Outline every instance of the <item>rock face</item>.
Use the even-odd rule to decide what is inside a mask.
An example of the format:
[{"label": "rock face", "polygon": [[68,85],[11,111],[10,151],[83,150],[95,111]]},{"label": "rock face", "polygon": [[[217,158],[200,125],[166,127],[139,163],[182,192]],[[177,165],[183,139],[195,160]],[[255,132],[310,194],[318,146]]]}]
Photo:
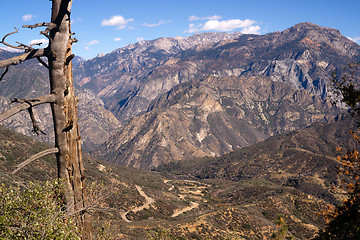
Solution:
[{"label": "rock face", "polygon": [[113,162],[147,169],[176,160],[210,156],[217,156],[253,144],[270,136],[303,127],[315,122],[330,122],[338,115],[338,111],[328,101],[324,101],[304,90],[294,90],[287,83],[273,81],[268,77],[261,76],[255,77],[217,77],[211,76],[195,83],[179,85],[152,102],[146,114],[139,115],[131,119],[127,125],[109,139],[100,149],[98,153],[108,160]]},{"label": "rock face", "polygon": [[[186,39],[159,39],[149,42],[141,42],[83,64],[79,69],[79,80],[82,85],[90,87],[104,99],[105,104],[126,126],[111,137],[97,152],[109,161],[142,168],[151,168],[170,161],[207,156],[216,156],[254,143],[270,136],[305,127],[315,122],[332,122],[338,117],[339,111],[333,107],[327,99],[328,93],[327,86],[331,72],[340,69],[350,61],[360,61],[360,46],[344,37],[335,29],[325,28],[309,23],[301,23],[284,31],[267,34],[262,36],[252,35],[239,35],[192,45],[184,49],[179,42]],[[84,77],[84,73],[89,73],[101,68],[101,74]]]},{"label": "rock face", "polygon": [[241,35],[241,33],[205,33],[203,34],[196,34],[187,38],[161,38],[151,41],[143,41],[114,51],[104,56],[95,58],[85,62],[78,67],[75,71],[75,78],[81,86],[88,88],[96,93],[104,100],[106,108],[113,112],[118,119],[124,123],[130,118],[147,109],[149,102],[159,95],[168,91],[173,87],[180,83],[194,80],[198,70],[196,64],[187,61],[181,62],[181,55],[188,50],[194,48],[198,50],[205,49],[220,41],[231,40]]},{"label": "rock face", "polygon": [[[120,128],[121,125],[111,112],[105,109],[103,101],[94,94],[90,90],[78,88],[76,95],[79,99],[78,113],[81,130],[81,134],[83,141],[84,149],[91,150],[97,145],[101,144],[115,131]],[[10,102],[10,98],[33,98],[47,94],[49,91],[49,83],[47,74],[43,72],[35,62],[23,66],[21,65],[10,68],[10,71],[0,83],[0,112],[11,107]],[[15,115],[1,123],[3,125],[25,135],[32,136],[38,140],[51,143],[54,141],[53,124],[51,114],[51,110],[49,105],[41,105],[34,108],[34,112],[38,125],[47,135],[37,135],[32,132],[32,125],[27,111]]]}]

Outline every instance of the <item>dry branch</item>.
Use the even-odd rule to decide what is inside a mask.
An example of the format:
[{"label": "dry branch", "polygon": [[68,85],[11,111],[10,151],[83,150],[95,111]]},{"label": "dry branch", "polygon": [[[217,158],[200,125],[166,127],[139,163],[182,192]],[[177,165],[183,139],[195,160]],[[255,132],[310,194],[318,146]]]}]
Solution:
[{"label": "dry branch", "polygon": [[8,36],[18,33],[18,29],[15,27],[14,26],[15,30],[16,31],[7,34],[3,37],[0,43],[1,43],[11,48],[24,50],[25,48],[22,46],[16,46],[6,43],[5,40]]},{"label": "dry branch", "polygon": [[75,56],[75,54],[72,54],[68,56],[66,60],[65,65],[69,65],[71,61]]},{"label": "dry branch", "polygon": [[0,62],[0,68],[3,68],[12,65],[16,65],[24,61],[34,58],[46,56],[48,55],[48,51],[45,49],[31,49],[30,51],[24,54],[8,59],[1,61]]},{"label": "dry branch", "polygon": [[18,46],[20,47],[24,47],[22,48],[26,51],[24,52],[28,52],[32,50],[33,50],[32,46],[39,46],[43,44],[41,42],[30,44],[32,45],[27,45],[19,42],[15,42],[19,44]]},{"label": "dry branch", "polygon": [[48,38],[49,40],[50,38],[51,37],[47,34],[52,30],[54,29],[58,26],[54,23],[48,23],[42,22],[44,23],[39,23],[32,25],[24,25],[21,27],[26,28],[34,29],[32,28],[42,27],[46,26],[47,28],[43,31],[40,32],[40,34],[41,34]]},{"label": "dry branch", "polygon": [[37,134],[38,136],[41,132],[41,134],[46,135],[46,133],[41,130],[37,124],[34,113],[33,112],[32,103],[26,100],[25,102],[29,104],[31,106],[28,108],[28,112],[30,116],[32,122],[33,128],[33,132]]},{"label": "dry branch", "polygon": [[[49,69],[49,67],[47,63],[40,58],[42,57],[37,57],[37,60],[45,67]],[[1,82],[1,78],[0,80]]]},{"label": "dry branch", "polygon": [[57,148],[52,148],[43,151],[32,156],[23,162],[16,166],[16,168],[13,172],[12,170],[12,174],[14,174],[27,165],[32,162],[40,158],[41,157],[46,156],[50,154],[57,153],[59,152],[59,149]]},{"label": "dry branch", "polygon": [[[32,106],[35,106],[46,103],[54,103],[55,101],[55,95],[51,94],[43,96],[35,99],[26,100],[22,99],[15,99],[13,102],[21,103],[14,107],[0,114],[0,122],[18,113],[27,109]],[[30,102],[31,104],[27,103]]]},{"label": "dry branch", "polygon": [[24,25],[21,27],[25,28],[29,28],[31,29],[39,27],[45,27],[45,26],[52,29],[56,27],[56,24],[52,23],[48,23],[44,22],[42,23],[38,23],[31,25]]},{"label": "dry branch", "polygon": [[73,39],[70,39],[70,42],[71,44],[79,42],[77,41],[79,40],[75,38],[71,38]]},{"label": "dry branch", "polygon": [[9,69],[9,66],[7,66],[5,70],[2,74],[0,78],[0,81],[2,81],[4,77],[7,73]]}]

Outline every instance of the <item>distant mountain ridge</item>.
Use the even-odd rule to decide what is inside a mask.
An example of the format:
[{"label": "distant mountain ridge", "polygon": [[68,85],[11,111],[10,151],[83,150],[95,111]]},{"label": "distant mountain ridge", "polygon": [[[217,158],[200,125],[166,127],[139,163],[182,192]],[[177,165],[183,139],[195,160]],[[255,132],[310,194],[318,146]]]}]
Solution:
[{"label": "distant mountain ridge", "polygon": [[[305,127],[318,121],[328,123],[341,118],[342,112],[329,103],[327,85],[332,71],[339,70],[348,63],[360,61],[360,46],[340,34],[338,30],[321,27],[311,23],[300,23],[284,31],[260,35],[233,33],[203,33],[184,38],[161,38],[150,41],[142,41],[86,61],[80,58],[75,61],[74,79],[78,85],[80,104],[80,120],[83,119],[84,142],[88,149],[94,150],[94,145],[104,143],[96,152],[109,161],[142,168],[152,168],[170,161],[208,156],[217,156],[257,142],[274,135]],[[21,70],[8,73],[23,96],[32,96],[33,91],[46,91],[44,81],[39,64],[31,64]],[[18,94],[8,90],[15,89],[6,81],[1,83],[0,96],[13,97]],[[11,120],[6,124],[24,133],[32,130],[18,124],[27,117],[23,115],[21,119]],[[33,71],[32,76],[38,80],[31,86],[27,71]]]},{"label": "distant mountain ridge", "polygon": [[[150,168],[166,162],[196,157],[217,156],[254,143],[270,136],[305,127],[319,121],[328,123],[337,120],[342,113],[327,101],[328,91],[327,86],[332,71],[339,70],[349,62],[360,60],[360,46],[343,36],[335,29],[321,27],[311,23],[300,23],[284,31],[260,35],[239,34],[233,37],[206,44],[195,45],[177,53],[173,44],[173,39],[160,39],[143,42],[115,51],[108,55],[85,62],[79,69],[80,74],[89,74],[83,85],[91,88],[101,96],[105,104],[125,126],[108,140],[97,152],[107,159],[122,164],[144,168]],[[101,75],[92,75],[91,72],[101,68]],[[163,43],[160,49],[158,42]]]},{"label": "distant mountain ridge", "polygon": [[[311,23],[301,23],[282,32],[271,33],[264,35],[257,35],[217,33],[198,34],[188,38],[162,38],[151,41],[143,41],[114,51],[104,56],[87,61],[75,71],[76,79],[80,84],[93,90],[103,99],[107,108],[115,114],[120,121],[125,122],[132,117],[146,110],[149,102],[178,84],[199,79],[210,74],[225,76],[233,75],[238,76],[253,76],[262,75],[269,76],[275,81],[282,81],[286,82],[296,89],[305,89],[323,98],[327,96],[326,84],[332,71],[351,61],[359,61],[359,45],[340,34],[338,30],[321,27]],[[192,40],[190,45],[188,39]]]},{"label": "distant mountain ridge", "polygon": [[[151,41],[141,41],[133,45],[118,49],[106,55],[89,60],[80,65],[74,72],[75,79],[82,86],[90,89],[99,95],[104,101],[108,109],[115,113],[120,121],[126,121],[133,116],[145,110],[149,101],[157,96],[161,93],[168,91],[174,86],[182,82],[188,81],[180,74],[176,74],[180,79],[173,81],[173,79],[150,82],[152,86],[146,85],[146,89],[141,89],[149,75],[159,66],[174,64],[176,61],[175,56],[188,49],[193,48],[205,48],[223,40],[231,40],[243,34],[236,32],[231,34],[225,33],[206,33],[198,34],[185,38],[178,37],[174,38],[161,38]],[[135,97],[136,101],[130,101]]]}]

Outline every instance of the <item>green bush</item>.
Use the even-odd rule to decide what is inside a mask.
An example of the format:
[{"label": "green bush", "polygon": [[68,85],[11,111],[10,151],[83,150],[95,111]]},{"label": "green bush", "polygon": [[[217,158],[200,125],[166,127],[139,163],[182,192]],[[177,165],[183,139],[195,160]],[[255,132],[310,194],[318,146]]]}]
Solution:
[{"label": "green bush", "polygon": [[61,210],[63,189],[57,181],[38,183],[31,182],[23,188],[11,186],[0,185],[0,239],[80,239],[79,232],[76,227],[73,217],[68,216],[65,211]]}]

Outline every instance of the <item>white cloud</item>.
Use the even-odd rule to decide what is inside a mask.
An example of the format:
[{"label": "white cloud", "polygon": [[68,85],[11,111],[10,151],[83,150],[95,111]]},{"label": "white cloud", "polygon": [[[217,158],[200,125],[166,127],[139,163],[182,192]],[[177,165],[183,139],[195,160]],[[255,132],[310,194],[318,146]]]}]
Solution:
[{"label": "white cloud", "polygon": [[97,40],[93,40],[87,43],[88,46],[93,45],[95,45],[101,43]]},{"label": "white cloud", "polygon": [[134,21],[134,19],[133,18],[127,19],[126,20],[123,16],[117,15],[116,16],[112,16],[112,17],[108,19],[104,19],[101,24],[103,26],[116,26],[118,30],[119,29],[124,29],[126,28],[128,23]]},{"label": "white cloud", "polygon": [[27,15],[22,16],[22,20],[25,21],[29,21],[34,17],[36,17],[30,14],[25,14]]},{"label": "white cloud", "polygon": [[210,20],[206,22],[203,24],[189,24],[189,29],[186,31],[190,33],[196,32],[207,31],[219,31],[223,32],[232,31],[236,29],[242,29],[241,32],[249,34],[250,33],[255,34],[259,34],[260,29],[262,29],[257,25],[253,25],[257,22],[256,21],[248,19],[243,20],[237,19],[228,19],[230,20],[225,20],[221,21],[217,20]]},{"label": "white cloud", "polygon": [[356,37],[353,38],[349,37],[348,36],[349,39],[356,43],[359,43],[360,45],[360,36]]},{"label": "white cloud", "polygon": [[255,23],[255,21],[247,19],[245,20],[235,19],[232,19],[228,20],[221,21],[215,20],[210,20],[205,23],[202,29],[206,31],[210,30],[221,31],[231,31],[238,28],[244,28],[249,27]]},{"label": "white cloud", "polygon": [[122,39],[118,37],[113,39],[115,40],[113,41],[121,41]]},{"label": "white cloud", "polygon": [[96,45],[100,43],[98,40],[93,40],[91,41],[87,43],[86,42],[85,50],[90,50],[90,47],[88,46]]},{"label": "white cloud", "polygon": [[260,31],[261,30],[260,26],[256,25],[252,26],[246,27],[241,30],[241,33],[246,34],[260,34],[259,30]]},{"label": "white cloud", "polygon": [[40,44],[41,42],[41,45],[46,44],[48,44],[49,40],[44,38],[40,39],[35,39],[30,41],[29,44],[29,45]]},{"label": "white cloud", "polygon": [[170,23],[173,21],[168,21],[160,20],[158,23],[154,24],[143,23],[142,25],[145,26],[150,27],[154,27]]},{"label": "white cloud", "polygon": [[205,17],[203,17],[193,16],[195,15],[191,16],[187,19],[190,21],[206,20],[220,20],[222,17],[218,15],[209,16]]},{"label": "white cloud", "polygon": [[144,37],[139,37],[135,39],[138,41],[143,41],[144,39]]}]

